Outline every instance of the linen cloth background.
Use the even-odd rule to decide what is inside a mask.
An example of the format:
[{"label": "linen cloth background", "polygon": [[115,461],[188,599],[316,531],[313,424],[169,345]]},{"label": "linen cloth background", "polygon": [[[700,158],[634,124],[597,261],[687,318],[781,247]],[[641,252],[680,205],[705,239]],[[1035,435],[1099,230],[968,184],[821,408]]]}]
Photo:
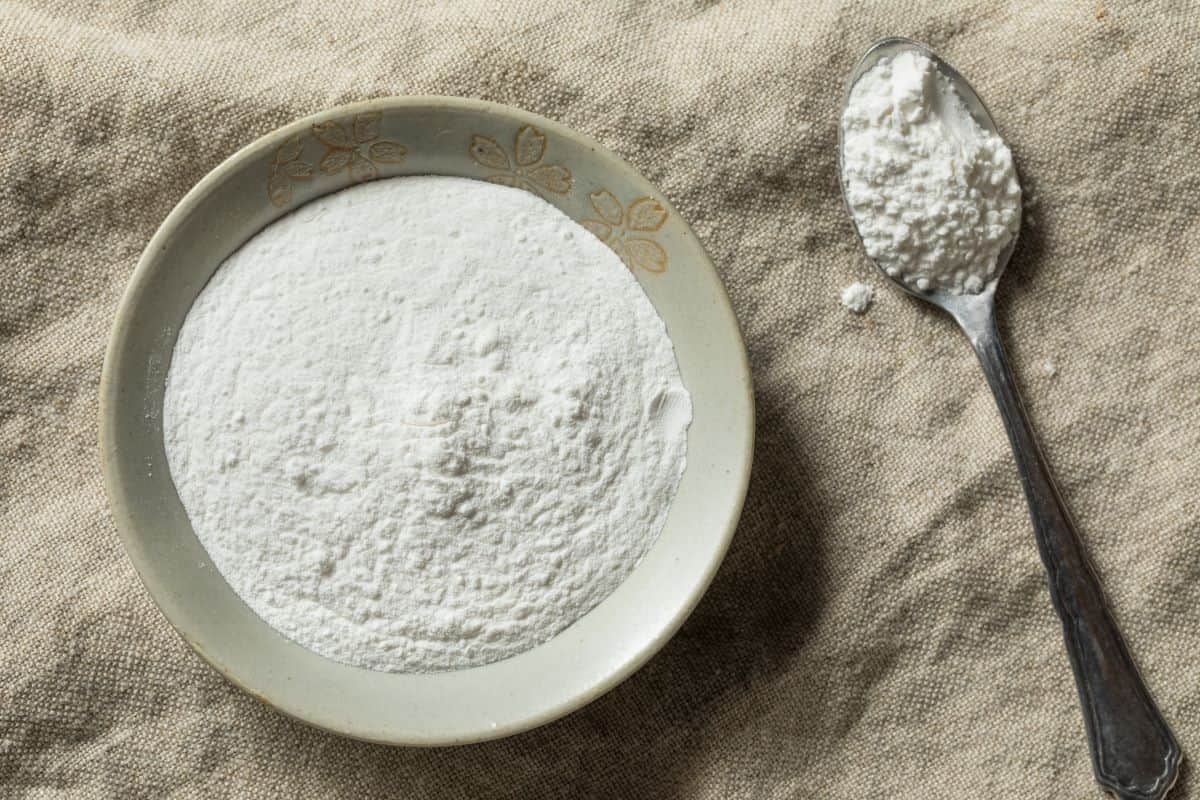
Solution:
[{"label": "linen cloth background", "polygon": [[[843,77],[872,39],[900,33],[927,42],[965,72],[987,101],[1016,155],[1028,205],[1025,229],[1001,290],[1001,323],[1030,412],[1146,678],[1187,752],[1200,758],[1200,464],[1198,306],[1200,302],[1200,10],[1194,2],[901,2],[889,4],[764,2],[278,2],[71,3],[0,4],[0,797],[11,798],[877,798],[1096,797],[1075,692],[1004,431],[967,343],[939,313],[883,285],[869,269],[838,198],[835,167],[836,124]],[[241,145],[298,116],[366,97],[418,93],[458,94],[508,103],[553,117],[604,142],[659,185],[694,226],[725,279],[746,338],[756,379],[758,432],[750,496],[729,556],[696,614],[662,652],[628,682],[570,718],[509,740],[454,749],[394,749],[341,739],[293,722],[226,684],[183,644],[156,610],[126,558],[108,513],[97,458],[97,383],[112,315],[140,252],[161,220],[193,184]],[[839,308],[838,290],[858,278],[881,289],[866,317]],[[1198,796],[1194,771],[1174,796]]]}]

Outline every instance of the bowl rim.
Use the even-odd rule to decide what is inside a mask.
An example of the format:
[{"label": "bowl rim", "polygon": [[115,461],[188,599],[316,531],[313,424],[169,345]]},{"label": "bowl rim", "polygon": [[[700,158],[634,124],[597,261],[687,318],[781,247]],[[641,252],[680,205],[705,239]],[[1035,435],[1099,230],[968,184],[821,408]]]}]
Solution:
[{"label": "bowl rim", "polygon": [[754,388],[746,345],[723,280],[693,228],[655,186],[656,194],[695,245],[699,256],[695,267],[709,272],[718,289],[714,312],[726,318],[737,341],[735,369],[742,377],[739,386],[747,413],[741,425],[742,450],[731,459],[730,479],[735,489],[726,524],[703,569],[665,625],[613,669],[581,691],[505,725],[462,735],[399,739],[372,737],[329,719],[319,719],[283,705],[243,682],[233,670],[217,660],[188,631],[185,620],[174,620],[158,597],[166,591],[165,581],[140,550],[137,529],[128,507],[136,498],[119,473],[115,431],[120,388],[116,378],[132,328],[131,318],[155,269],[156,256],[179,225],[215,187],[266,150],[328,118],[387,111],[414,112],[439,109],[503,116],[578,142],[620,171],[650,186],[655,185],[614,152],[587,135],[541,115],[512,106],[483,100],[441,95],[385,96],[326,108],[268,131],[235,151],[204,175],[174,206],[147,243],[127,281],[110,328],[99,385],[98,438],[101,467],[110,513],[126,554],[158,611],[195,653],[233,685],[284,715],[313,727],[358,740],[383,744],[427,747],[460,745],[497,739],[524,732],[564,717],[588,704],[628,679],[667,644],[694,610],[712,582],[726,554],[741,517],[751,477],[755,432]]}]

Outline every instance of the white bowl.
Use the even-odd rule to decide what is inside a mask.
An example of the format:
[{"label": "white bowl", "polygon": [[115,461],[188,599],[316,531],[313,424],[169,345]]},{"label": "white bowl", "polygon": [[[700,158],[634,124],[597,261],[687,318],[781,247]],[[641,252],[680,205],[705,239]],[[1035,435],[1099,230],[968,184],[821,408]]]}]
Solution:
[{"label": "white bowl", "polygon": [[[697,604],[726,552],[741,510],[750,471],[753,433],[752,389],[745,349],[721,281],[690,228],[653,186],[600,144],[544,118],[500,105],[452,98],[390,98],[333,109],[276,130],[233,155],[198,183],[169,215],[145,250],[121,302],[106,356],[101,389],[101,457],[113,514],[129,555],[162,613],[197,652],[232,682],[286,714],[337,733],[383,743],[417,745],[457,744],[505,736],[551,721],[591,701],[631,674],[665,643]],[[662,535],[625,582],[596,608],[546,643],[505,661],[457,671],[423,674],[375,672],[326,659],[283,637],[252,612],[217,572],[191,527],[170,479],[163,446],[161,416],[165,379],[179,327],[197,295],[223,259],[263,227],[304,202],[361,180],[407,174],[447,174],[524,185],[604,237],[624,257],[666,324],[695,410],[688,436],[687,465]],[[655,213],[631,215],[630,207],[654,208]],[[635,238],[644,242],[630,249],[620,243]]]}]

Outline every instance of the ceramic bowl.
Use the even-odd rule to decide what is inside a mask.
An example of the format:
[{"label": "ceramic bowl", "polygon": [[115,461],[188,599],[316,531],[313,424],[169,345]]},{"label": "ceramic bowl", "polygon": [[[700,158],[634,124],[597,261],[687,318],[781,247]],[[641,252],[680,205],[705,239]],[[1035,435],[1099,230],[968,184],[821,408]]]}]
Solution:
[{"label": "ceramic bowl", "polygon": [[[722,560],[738,520],[750,473],[753,430],[752,388],[744,345],[720,279],[694,234],[670,203],[629,165],[590,139],[542,117],[499,105],[453,98],[392,98],[341,107],[289,124],[238,151],[199,182],[168,216],[143,253],[119,307],[102,374],[100,429],[103,467],[114,518],[129,556],[164,615],[194,649],[233,683],[286,714],[337,733],[383,743],[418,745],[455,744],[505,736],[543,724],[580,707],[628,677],[666,642],[696,605]],[[663,533],[626,581],[596,608],[546,643],[515,657],[480,667],[431,674],[398,674],[366,670],[323,658],[283,637],[250,611],[217,571],[190,526],[168,473],[161,427],[164,386],[177,334],[193,300],[222,261],[261,228],[312,199],[364,180],[409,174],[440,174],[488,180],[536,192],[604,240],[623,258],[666,323],[694,409],[684,474]]]}]

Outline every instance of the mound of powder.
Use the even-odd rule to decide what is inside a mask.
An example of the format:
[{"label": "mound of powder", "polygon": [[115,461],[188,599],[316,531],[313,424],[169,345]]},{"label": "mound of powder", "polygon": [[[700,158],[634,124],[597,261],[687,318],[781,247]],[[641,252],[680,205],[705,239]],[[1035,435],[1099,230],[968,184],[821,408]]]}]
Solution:
[{"label": "mound of powder", "polygon": [[843,176],[847,200],[869,255],[891,276],[920,291],[980,292],[996,272],[997,256],[1011,241],[1019,226],[1021,193],[1008,146],[976,122],[946,76],[941,74],[929,58],[909,50],[891,58],[882,59],[853,85],[843,117]]},{"label": "mound of powder", "polygon": [[840,299],[842,306],[851,312],[857,314],[864,314],[873,302],[874,290],[870,285],[859,282],[854,282],[842,290]]},{"label": "mound of powder", "polygon": [[317,653],[343,662],[387,671],[436,671],[484,664],[522,652],[548,639],[589,611],[625,579],[661,531],[683,470],[691,408],[664,324],[631,274],[604,244],[542,199],[520,190],[455,177],[409,177],[374,182],[318,199],[261,231],[226,261],[198,297],[179,333],[164,400],[164,436],[170,472],[193,527],[218,570],[252,609],[278,631]]}]

